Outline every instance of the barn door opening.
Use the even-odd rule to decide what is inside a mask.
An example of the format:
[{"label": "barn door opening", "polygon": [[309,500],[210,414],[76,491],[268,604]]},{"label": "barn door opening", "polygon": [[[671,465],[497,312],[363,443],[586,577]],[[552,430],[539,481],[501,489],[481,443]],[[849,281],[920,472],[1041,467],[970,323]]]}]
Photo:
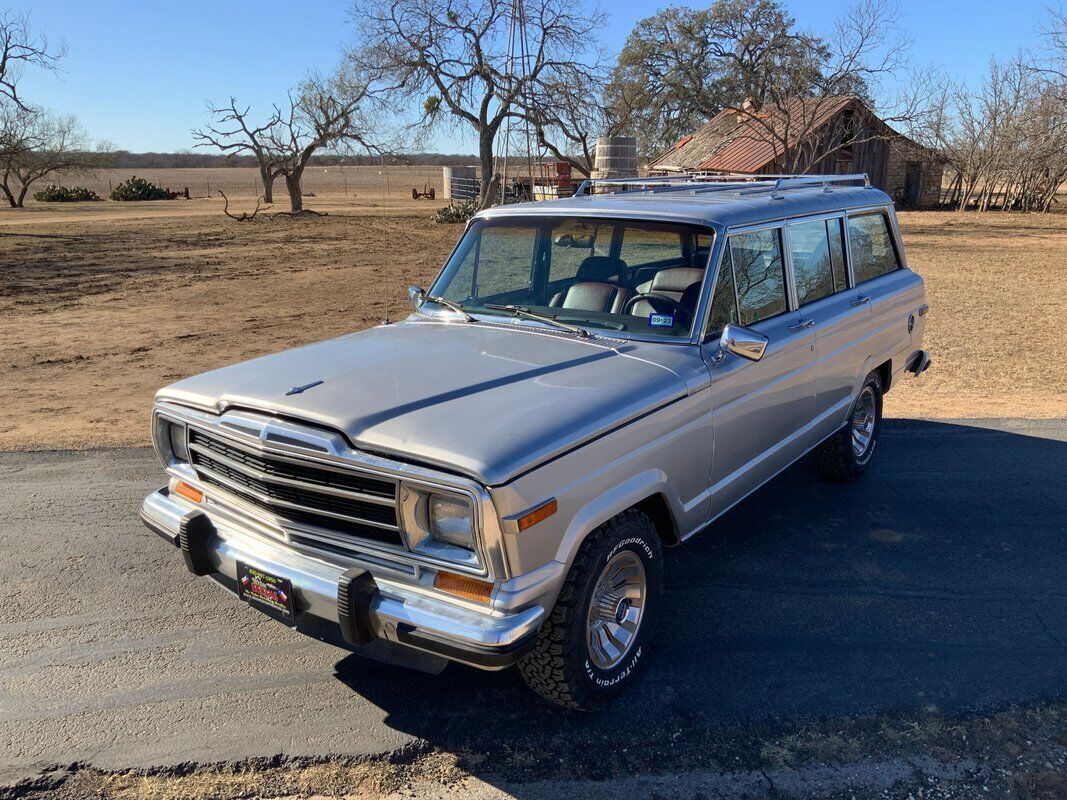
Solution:
[{"label": "barn door opening", "polygon": [[922,182],[922,166],[921,162],[910,162],[906,163],[905,180],[904,204],[908,207],[913,208],[918,206],[921,198]]}]

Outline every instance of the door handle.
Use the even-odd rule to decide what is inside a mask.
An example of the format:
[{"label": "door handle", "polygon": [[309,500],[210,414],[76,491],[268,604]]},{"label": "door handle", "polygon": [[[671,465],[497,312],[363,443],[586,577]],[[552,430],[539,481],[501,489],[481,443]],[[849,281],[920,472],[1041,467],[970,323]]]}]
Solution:
[{"label": "door handle", "polygon": [[808,329],[812,328],[815,324],[815,319],[809,319],[808,320],[804,320],[794,325],[789,326],[789,330],[797,330]]},{"label": "door handle", "polygon": [[865,304],[871,301],[871,296],[860,296],[850,301],[852,306],[857,306]]}]

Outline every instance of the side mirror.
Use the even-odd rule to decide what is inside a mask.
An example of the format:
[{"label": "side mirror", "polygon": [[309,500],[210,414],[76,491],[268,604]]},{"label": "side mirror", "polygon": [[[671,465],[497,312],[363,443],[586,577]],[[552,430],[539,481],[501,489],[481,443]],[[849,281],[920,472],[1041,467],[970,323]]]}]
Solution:
[{"label": "side mirror", "polygon": [[761,360],[769,343],[768,337],[750,329],[738,325],[728,324],[721,333],[719,348],[714,357],[716,364],[722,360],[727,352],[734,354],[754,362]]},{"label": "side mirror", "polygon": [[421,287],[415,286],[410,286],[408,289],[408,293],[409,299],[415,311],[418,311],[425,301],[425,291]]}]

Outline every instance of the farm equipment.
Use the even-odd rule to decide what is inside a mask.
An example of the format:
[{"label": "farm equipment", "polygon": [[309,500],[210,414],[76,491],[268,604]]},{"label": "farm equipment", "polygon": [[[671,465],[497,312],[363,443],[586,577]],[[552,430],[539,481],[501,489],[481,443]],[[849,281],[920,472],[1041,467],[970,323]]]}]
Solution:
[{"label": "farm equipment", "polygon": [[427,187],[426,183],[421,193],[415,186],[411,191],[413,201],[424,198],[434,200],[436,196],[435,189],[434,187]]}]

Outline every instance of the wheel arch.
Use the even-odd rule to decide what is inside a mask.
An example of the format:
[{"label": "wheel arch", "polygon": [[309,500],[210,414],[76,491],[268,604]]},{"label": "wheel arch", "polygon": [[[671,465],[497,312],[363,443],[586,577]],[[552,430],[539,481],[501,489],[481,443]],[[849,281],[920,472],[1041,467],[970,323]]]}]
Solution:
[{"label": "wheel arch", "polygon": [[611,491],[592,499],[573,517],[561,542],[557,554],[557,560],[570,565],[583,541],[597,528],[626,510],[637,509],[650,518],[663,545],[669,546],[680,542],[674,507],[679,501],[664,471],[657,469],[652,469],[634,476],[613,487]]}]

